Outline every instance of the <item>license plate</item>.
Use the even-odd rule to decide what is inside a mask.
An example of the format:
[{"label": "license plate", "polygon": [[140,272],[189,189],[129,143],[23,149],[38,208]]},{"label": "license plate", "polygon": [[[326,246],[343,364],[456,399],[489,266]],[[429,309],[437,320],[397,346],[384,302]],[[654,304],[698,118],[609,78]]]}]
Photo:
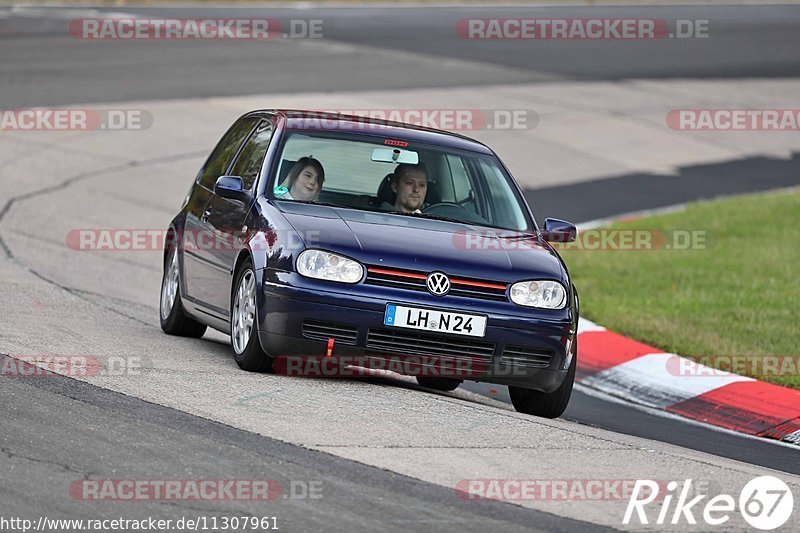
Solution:
[{"label": "license plate", "polygon": [[440,333],[447,333],[477,337],[484,337],[487,318],[483,316],[427,309],[415,308],[389,304],[385,310],[384,324],[388,326],[422,330]]}]

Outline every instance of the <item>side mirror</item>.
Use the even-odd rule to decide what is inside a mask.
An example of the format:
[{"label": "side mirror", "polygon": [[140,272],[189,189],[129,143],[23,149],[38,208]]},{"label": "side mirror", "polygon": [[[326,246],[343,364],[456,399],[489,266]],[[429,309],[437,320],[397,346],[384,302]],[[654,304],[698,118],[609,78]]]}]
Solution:
[{"label": "side mirror", "polygon": [[544,228],[542,232],[542,235],[546,241],[551,242],[565,243],[575,241],[577,234],[577,229],[575,225],[569,222],[558,219],[548,218],[544,222]]},{"label": "side mirror", "polygon": [[220,197],[240,201],[244,203],[248,201],[250,196],[248,192],[243,189],[243,181],[241,177],[237,176],[222,176],[217,179],[214,188],[214,193]]}]

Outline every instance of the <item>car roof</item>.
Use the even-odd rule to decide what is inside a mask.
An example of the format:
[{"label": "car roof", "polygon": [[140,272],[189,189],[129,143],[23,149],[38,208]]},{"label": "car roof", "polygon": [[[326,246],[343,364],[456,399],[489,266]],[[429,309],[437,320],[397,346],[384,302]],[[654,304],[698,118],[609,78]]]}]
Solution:
[{"label": "car roof", "polygon": [[[328,132],[339,129],[344,132],[376,136],[413,142],[418,142],[494,155],[493,151],[481,142],[459,134],[411,124],[375,118],[337,113],[305,110],[281,109],[267,109],[252,112],[247,115],[254,115],[273,114],[282,120],[286,129],[292,131],[315,131]],[[337,125],[332,127],[332,121]]]}]

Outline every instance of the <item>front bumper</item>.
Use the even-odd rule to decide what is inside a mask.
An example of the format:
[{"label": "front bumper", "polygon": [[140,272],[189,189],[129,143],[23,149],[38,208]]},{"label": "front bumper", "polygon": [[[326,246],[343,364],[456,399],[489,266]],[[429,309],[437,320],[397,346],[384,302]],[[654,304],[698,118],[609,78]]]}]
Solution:
[{"label": "front bumper", "polygon": [[[518,313],[498,312],[506,304],[453,297],[445,298],[395,289],[357,285],[346,285],[307,279],[294,273],[265,269],[260,297],[263,301],[259,315],[259,339],[264,350],[273,357],[325,355],[328,344],[327,337],[309,331],[308,322],[346,326],[350,332],[346,339],[336,338],[332,355],[388,358],[433,355],[440,361],[471,362],[474,371],[462,379],[522,387],[550,393],[560,386],[567,374],[564,368],[567,350],[573,343],[575,333],[571,310],[567,309],[558,316],[545,319],[528,317],[524,310]],[[453,310],[457,312],[488,315],[484,338],[467,337],[384,326],[383,322],[386,303]],[[438,339],[449,347],[447,353],[425,348]],[[538,354],[533,361],[519,356],[520,347]],[[444,375],[428,368],[422,375]],[[466,345],[465,352],[457,351],[460,344]]]}]

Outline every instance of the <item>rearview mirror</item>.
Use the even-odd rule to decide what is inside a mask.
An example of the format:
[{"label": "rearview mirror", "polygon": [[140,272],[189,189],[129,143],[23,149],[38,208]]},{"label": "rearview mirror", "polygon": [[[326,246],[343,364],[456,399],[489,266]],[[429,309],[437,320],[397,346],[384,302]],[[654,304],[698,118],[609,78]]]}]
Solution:
[{"label": "rearview mirror", "polygon": [[246,203],[249,199],[249,193],[243,189],[243,181],[241,177],[237,176],[222,176],[217,179],[214,188],[214,193],[220,197],[239,201]]},{"label": "rearview mirror", "polygon": [[379,162],[403,164],[410,164],[414,165],[419,162],[419,158],[417,152],[405,150],[401,150],[397,148],[375,148],[372,153],[372,161]]},{"label": "rearview mirror", "polygon": [[546,241],[551,242],[565,243],[575,241],[577,234],[577,229],[575,225],[569,222],[563,220],[551,218],[546,218],[544,222],[544,228],[542,232],[542,235]]}]

